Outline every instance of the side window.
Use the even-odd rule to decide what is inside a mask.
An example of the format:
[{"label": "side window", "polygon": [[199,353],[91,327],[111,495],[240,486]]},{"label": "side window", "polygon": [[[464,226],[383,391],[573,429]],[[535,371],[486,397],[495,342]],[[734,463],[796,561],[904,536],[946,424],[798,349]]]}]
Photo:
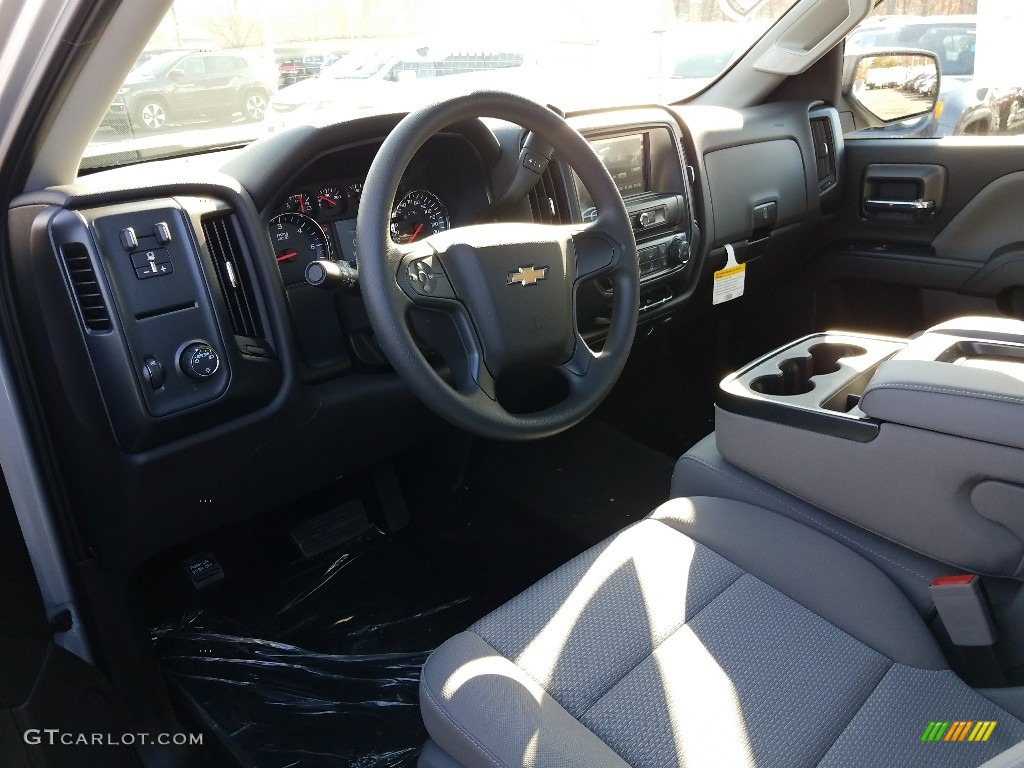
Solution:
[{"label": "side window", "polygon": [[[940,138],[962,136],[1004,136],[1024,134],[1024,69],[1019,62],[1020,39],[1024,38],[1024,2],[1003,2],[996,0],[882,0],[872,15],[848,36],[845,49],[847,81],[843,89],[855,123],[847,135],[863,138]],[[878,68],[885,70],[887,55],[910,49],[922,49],[934,53],[939,59],[939,78],[928,78],[913,70],[889,65],[889,70],[867,74],[862,87],[874,91],[875,103],[879,103],[878,87],[888,89],[892,103],[913,105],[915,99],[925,110],[934,102],[934,108],[925,116],[885,124],[859,110],[857,78],[865,74],[864,57],[870,55]],[[909,108],[896,116],[910,114]]]},{"label": "side window", "polygon": [[186,77],[194,77],[203,75],[206,72],[204,58],[197,56],[185,58],[175,67],[182,70]]},{"label": "side window", "polygon": [[243,67],[243,60],[236,56],[215,56],[207,59],[207,71],[213,74],[225,74],[237,71]]}]

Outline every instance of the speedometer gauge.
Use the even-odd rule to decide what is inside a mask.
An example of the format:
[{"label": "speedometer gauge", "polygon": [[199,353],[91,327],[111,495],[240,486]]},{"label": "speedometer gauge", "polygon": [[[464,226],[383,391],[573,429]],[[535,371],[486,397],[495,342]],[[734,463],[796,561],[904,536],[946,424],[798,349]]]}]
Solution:
[{"label": "speedometer gauge", "polygon": [[438,196],[428,190],[413,190],[406,194],[394,208],[391,219],[391,237],[397,243],[409,243],[449,229],[450,223],[446,208]]},{"label": "speedometer gauge", "polygon": [[269,223],[269,231],[277,261],[286,284],[299,283],[303,281],[306,266],[313,260],[330,259],[327,239],[323,231],[314,219],[299,213],[283,213],[272,218]]}]

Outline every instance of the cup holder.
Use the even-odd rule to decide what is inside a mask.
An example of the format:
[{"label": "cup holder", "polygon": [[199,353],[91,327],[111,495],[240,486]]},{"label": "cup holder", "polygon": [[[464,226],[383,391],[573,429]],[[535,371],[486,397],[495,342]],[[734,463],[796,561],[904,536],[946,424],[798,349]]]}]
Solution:
[{"label": "cup holder", "polygon": [[838,363],[839,359],[856,357],[866,354],[867,350],[857,345],[834,343],[821,343],[813,346],[808,350],[814,363],[812,376],[825,375],[839,371],[841,367]]},{"label": "cup holder", "polygon": [[839,359],[854,357],[866,354],[867,350],[856,345],[825,342],[810,347],[806,355],[784,359],[778,365],[780,373],[761,376],[750,382],[750,388],[757,393],[773,396],[793,396],[806,394],[813,390],[815,385],[813,377],[827,375],[841,370]]}]

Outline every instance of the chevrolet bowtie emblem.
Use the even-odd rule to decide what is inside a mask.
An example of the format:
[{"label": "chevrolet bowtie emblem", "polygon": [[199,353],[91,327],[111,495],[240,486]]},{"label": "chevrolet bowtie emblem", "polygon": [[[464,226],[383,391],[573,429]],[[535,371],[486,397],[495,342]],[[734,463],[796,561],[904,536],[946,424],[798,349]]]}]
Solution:
[{"label": "chevrolet bowtie emblem", "polygon": [[535,285],[540,281],[546,279],[547,267],[536,268],[535,266],[529,266],[527,267],[521,267],[515,272],[508,273],[507,280],[507,285],[512,285],[518,283],[524,286]]}]

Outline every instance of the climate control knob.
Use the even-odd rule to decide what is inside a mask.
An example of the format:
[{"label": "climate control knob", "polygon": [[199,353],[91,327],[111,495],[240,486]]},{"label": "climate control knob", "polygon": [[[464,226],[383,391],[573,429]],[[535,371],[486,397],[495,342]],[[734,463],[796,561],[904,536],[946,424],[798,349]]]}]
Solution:
[{"label": "climate control knob", "polygon": [[685,266],[688,262],[690,258],[690,247],[687,239],[685,235],[680,234],[675,236],[669,244],[667,253],[670,265],[675,264]]},{"label": "climate control knob", "polygon": [[204,380],[209,378],[217,372],[220,366],[220,355],[211,345],[199,342],[195,342],[186,346],[179,356],[179,366],[184,375],[193,380]]}]

